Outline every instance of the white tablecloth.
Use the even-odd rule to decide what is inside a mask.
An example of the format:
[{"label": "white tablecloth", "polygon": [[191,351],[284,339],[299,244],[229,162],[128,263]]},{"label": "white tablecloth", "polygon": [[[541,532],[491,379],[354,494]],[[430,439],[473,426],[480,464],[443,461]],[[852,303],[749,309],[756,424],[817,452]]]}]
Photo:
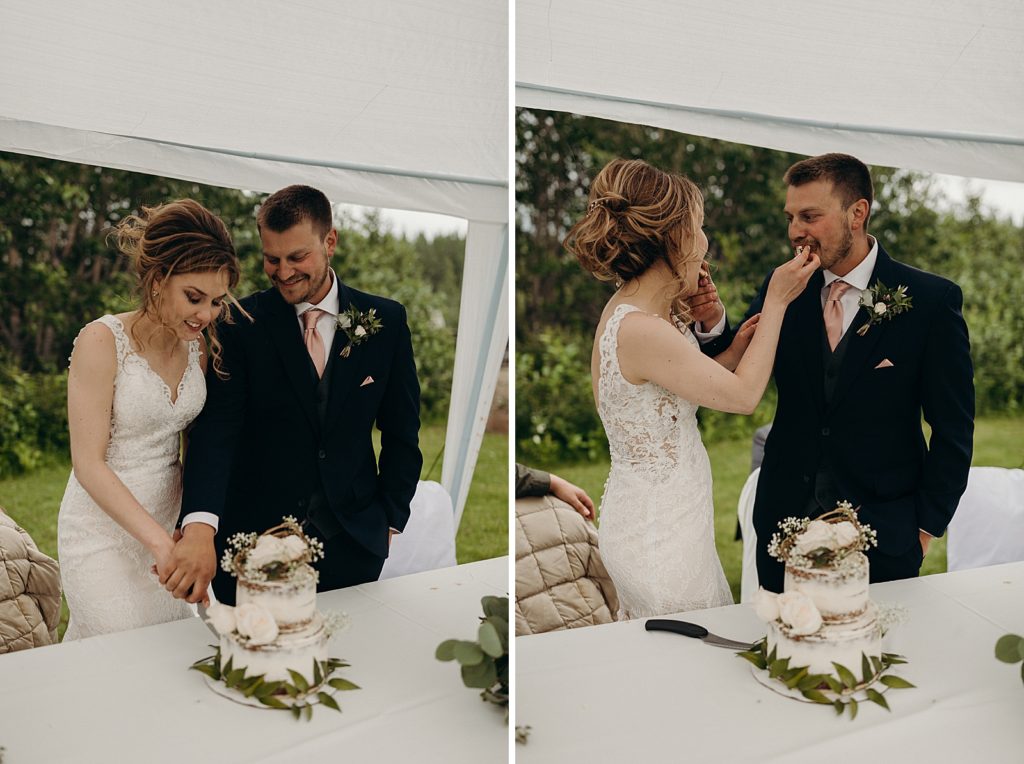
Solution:
[{"label": "white tablecloth", "polygon": [[463,686],[457,663],[442,663],[433,658],[437,644],[448,638],[475,639],[483,596],[508,594],[508,559],[504,557],[325,593],[318,598],[321,611],[342,610],[351,617],[351,627],[332,638],[328,652],[353,664],[339,673],[364,689],[336,694],[344,713],[315,707],[312,721],[297,721],[287,712],[245,707],[212,693],[199,672],[187,670],[194,661],[212,653],[213,635],[198,618],[0,656],[0,741],[4,764],[71,762],[248,762],[498,762],[507,760],[508,733],[503,710],[481,700],[478,691]]},{"label": "white tablecloth", "polygon": [[[990,764],[1024,762],[1024,689],[1020,666],[997,662],[993,647],[1000,636],[1009,632],[1024,635],[1024,562],[1011,564],[871,586],[871,597],[877,602],[905,605],[910,619],[887,635],[883,649],[905,655],[910,662],[900,672],[918,688],[889,691],[890,713],[872,703],[861,704],[858,718],[836,717],[832,708],[795,702],[760,686],[751,674],[752,666],[731,652],[671,633],[645,631],[640,620],[516,638],[516,724],[532,726],[528,744],[516,746],[516,762],[621,762],[638,761],[867,763],[903,760],[937,763]],[[752,641],[764,635],[764,626],[746,604],[672,616],[702,624],[718,635]]]}]

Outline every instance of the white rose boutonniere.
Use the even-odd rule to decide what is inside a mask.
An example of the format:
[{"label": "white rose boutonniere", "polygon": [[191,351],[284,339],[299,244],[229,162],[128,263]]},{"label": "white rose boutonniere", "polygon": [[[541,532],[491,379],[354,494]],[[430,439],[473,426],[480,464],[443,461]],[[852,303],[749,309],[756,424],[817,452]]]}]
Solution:
[{"label": "white rose boutonniere", "polygon": [[365,312],[360,311],[354,304],[350,304],[349,308],[338,315],[336,319],[337,330],[344,332],[348,339],[348,343],[339,354],[343,358],[347,358],[350,354],[353,347],[360,344],[383,328],[383,324],[376,314],[376,309],[371,309]]},{"label": "white rose boutonniere", "polygon": [[877,281],[874,287],[870,287],[864,291],[859,304],[868,310],[869,321],[857,330],[858,336],[864,336],[871,326],[880,323],[912,308],[912,298],[907,295],[907,287],[902,285],[898,286],[894,289],[887,288],[881,281]]}]

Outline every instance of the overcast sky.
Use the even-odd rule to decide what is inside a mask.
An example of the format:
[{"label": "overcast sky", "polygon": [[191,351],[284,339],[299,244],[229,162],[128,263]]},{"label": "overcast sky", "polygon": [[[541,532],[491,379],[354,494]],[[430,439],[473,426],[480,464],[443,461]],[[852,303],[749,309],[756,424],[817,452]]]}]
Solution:
[{"label": "overcast sky", "polygon": [[[963,203],[970,192],[980,192],[985,205],[993,209],[1001,216],[1010,216],[1019,225],[1024,224],[1024,183],[1019,183],[978,179],[935,174],[936,184],[949,198],[952,203]],[[435,214],[389,209],[382,209],[381,213],[396,235],[403,235],[413,238],[422,232],[429,238],[448,233],[456,233],[465,236],[467,223],[464,219]],[[339,204],[335,208],[360,216],[367,208],[355,205]]]}]

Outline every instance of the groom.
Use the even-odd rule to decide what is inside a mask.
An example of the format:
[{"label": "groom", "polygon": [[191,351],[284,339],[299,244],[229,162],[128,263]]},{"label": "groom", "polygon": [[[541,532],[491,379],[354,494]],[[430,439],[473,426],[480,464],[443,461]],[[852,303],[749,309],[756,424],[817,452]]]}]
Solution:
[{"label": "groom", "polygon": [[[330,204],[322,192],[307,186],[290,186],[269,196],[257,214],[265,272],[274,286],[240,301],[250,320],[235,308],[232,323],[219,324],[226,380],[209,373],[207,403],[189,435],[181,515],[182,535],[175,549],[176,569],[165,584],[177,597],[199,602],[214,574],[217,599],[233,605],[235,584],[217,565],[229,538],[237,532],[263,532],[291,514],[325,544],[325,558],[317,564],[320,591],[377,580],[388,552],[391,535],[404,530],[423,461],[418,447],[419,390],[405,308],[397,302],[358,291],[340,282],[329,265],[337,240]],[[381,433],[380,459],[375,458],[371,435],[375,423]]]},{"label": "groom", "polygon": [[[850,155],[828,154],[797,162],[786,172],[787,193],[785,209],[792,247],[808,246],[821,257],[822,269],[788,309],[781,332],[774,371],[778,395],[777,414],[767,439],[752,516],[758,540],[757,566],[760,585],[780,593],[784,566],[767,555],[767,546],[780,520],[788,516],[818,516],[846,499],[859,508],[858,517],[877,531],[878,546],[868,551],[872,583],[917,576],[931,538],[942,536],[966,487],[972,452],[974,392],[968,333],[961,311],[962,291],[951,281],[895,261],[867,231],[874,191],[866,165]],[[903,311],[870,311],[858,305],[865,290],[882,286],[889,291],[904,287],[911,306]],[[712,356],[728,345],[732,335],[726,324],[724,333],[702,346]],[[760,312],[768,280],[746,315]],[[927,443],[922,431],[921,416],[932,428]]]}]

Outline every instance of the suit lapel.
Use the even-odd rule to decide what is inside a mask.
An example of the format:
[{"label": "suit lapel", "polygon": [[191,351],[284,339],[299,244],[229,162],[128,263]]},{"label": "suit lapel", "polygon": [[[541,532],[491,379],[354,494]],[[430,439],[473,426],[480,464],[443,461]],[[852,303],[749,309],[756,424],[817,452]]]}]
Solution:
[{"label": "suit lapel", "polygon": [[[868,322],[869,318],[866,308],[858,307],[857,313],[849,330],[848,347],[843,358],[831,403],[830,409],[835,409],[852,387],[859,374],[864,371],[869,357],[878,342],[886,330],[888,322],[883,321],[873,326],[862,336],[856,332]],[[868,286],[873,288],[879,279],[888,287],[896,286],[892,283],[892,262],[880,245],[875,266]]]},{"label": "suit lapel", "polygon": [[270,291],[267,321],[271,340],[281,359],[288,379],[304,413],[315,431],[319,431],[319,424],[316,405],[316,394],[315,385],[310,375],[311,361],[303,341],[294,308],[283,300],[275,288]]},{"label": "suit lapel", "polygon": [[823,322],[820,294],[824,283],[824,274],[820,270],[813,275],[804,291],[790,308],[792,314],[793,334],[804,358],[805,368],[798,373],[810,380],[811,392],[818,410],[824,410],[824,394],[821,383],[824,373],[821,342],[820,338]]},{"label": "suit lapel", "polygon": [[[325,430],[330,429],[333,423],[338,417],[345,399],[352,392],[359,359],[365,350],[365,345],[352,347],[348,357],[341,357],[341,353],[349,343],[346,332],[339,328],[335,333],[328,360],[329,370],[329,396],[324,426]],[[351,291],[339,278],[339,312],[345,312],[353,303],[361,311],[366,309],[362,306],[354,303]]]}]

